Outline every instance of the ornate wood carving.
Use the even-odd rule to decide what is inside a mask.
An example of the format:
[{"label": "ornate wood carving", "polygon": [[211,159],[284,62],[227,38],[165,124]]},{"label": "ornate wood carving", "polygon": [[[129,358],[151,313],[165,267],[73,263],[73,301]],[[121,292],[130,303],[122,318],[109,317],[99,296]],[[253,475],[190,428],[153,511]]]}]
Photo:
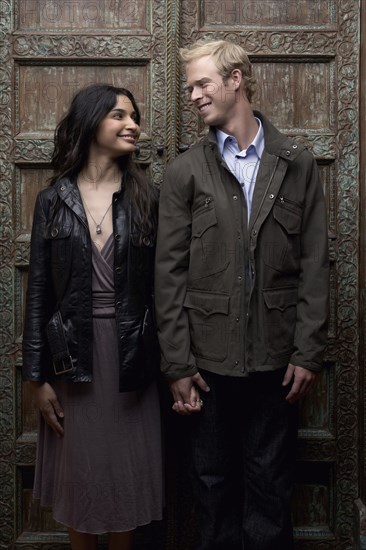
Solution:
[{"label": "ornate wood carving", "polygon": [[355,526],[354,502],[358,495],[358,401],[360,395],[358,385],[358,274],[358,242],[359,238],[358,199],[359,195],[358,180],[359,151],[357,126],[355,122],[358,118],[358,89],[356,84],[359,73],[358,33],[359,29],[359,1],[341,0],[339,4],[339,32],[341,43],[338,49],[338,139],[340,155],[338,161],[339,165],[338,180],[338,232],[337,289],[338,313],[336,382],[339,394],[336,405],[338,429],[337,440],[337,464],[338,476],[336,481],[338,490],[336,508],[341,520],[337,526],[337,532],[340,542],[340,548],[350,548]]},{"label": "ornate wood carving", "polygon": [[32,58],[45,58],[49,59],[53,57],[60,58],[89,58],[93,59],[102,57],[111,58],[119,58],[132,60],[137,59],[151,59],[151,54],[153,46],[153,36],[148,36],[134,37],[124,36],[96,35],[97,36],[83,35],[73,36],[32,34],[16,36],[13,43],[14,58],[22,58],[32,56]]},{"label": "ornate wood carving", "polygon": [[179,58],[180,34],[180,13],[181,9],[180,2],[172,2],[168,4],[167,23],[167,34],[169,43],[167,49],[167,103],[169,107],[167,122],[167,161],[176,156],[178,145],[178,138],[180,131],[180,117],[179,113],[180,105],[180,96],[178,84],[180,79],[180,65]]},{"label": "ornate wood carving", "polygon": [[13,255],[12,234],[12,166],[10,162],[12,147],[12,119],[11,115],[12,101],[12,72],[10,52],[11,48],[11,39],[10,35],[13,6],[12,0],[1,1],[0,34],[0,56],[1,60],[0,79],[0,159],[1,173],[0,196],[0,215],[1,219],[0,240],[0,345],[1,349],[0,362],[0,519],[1,544],[10,548],[14,537],[14,496],[13,437],[13,420],[15,412],[13,391],[14,375],[11,351],[14,336],[13,313],[13,276],[12,259]]}]

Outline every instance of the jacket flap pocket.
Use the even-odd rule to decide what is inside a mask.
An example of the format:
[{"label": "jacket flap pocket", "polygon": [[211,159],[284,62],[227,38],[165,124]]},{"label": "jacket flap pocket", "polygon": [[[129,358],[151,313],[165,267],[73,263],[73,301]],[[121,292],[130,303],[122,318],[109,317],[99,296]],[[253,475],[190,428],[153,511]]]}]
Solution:
[{"label": "jacket flap pocket", "polygon": [[286,208],[278,205],[274,205],[273,210],[273,215],[274,217],[286,231],[289,234],[300,234],[301,230],[301,223],[302,221],[301,214],[295,212],[291,209]]},{"label": "jacket flap pocket", "polygon": [[217,294],[213,294],[204,292],[188,291],[186,295],[184,303],[184,307],[196,310],[207,316],[213,314],[221,313],[222,314],[228,314],[229,308],[229,296],[225,295]]},{"label": "jacket flap pocket", "polygon": [[47,239],[60,239],[69,237],[71,233],[71,226],[60,226],[56,224],[51,223],[46,226],[45,231],[44,237]]},{"label": "jacket flap pocket", "polygon": [[193,217],[192,222],[192,237],[201,237],[206,230],[211,227],[217,223],[216,213],[214,207],[206,210],[200,212],[200,213]]},{"label": "jacket flap pocket", "polygon": [[293,306],[297,304],[298,296],[298,292],[297,288],[278,288],[274,289],[263,289],[263,295],[265,303],[268,309],[277,309],[283,312],[287,307]]}]

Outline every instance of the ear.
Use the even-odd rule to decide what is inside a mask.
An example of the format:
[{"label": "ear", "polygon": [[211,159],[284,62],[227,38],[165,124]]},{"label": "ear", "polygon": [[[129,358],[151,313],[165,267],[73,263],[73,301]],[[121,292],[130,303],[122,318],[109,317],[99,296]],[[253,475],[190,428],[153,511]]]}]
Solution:
[{"label": "ear", "polygon": [[231,73],[231,77],[233,81],[236,90],[237,89],[238,89],[242,81],[242,73],[240,69],[234,69]]}]

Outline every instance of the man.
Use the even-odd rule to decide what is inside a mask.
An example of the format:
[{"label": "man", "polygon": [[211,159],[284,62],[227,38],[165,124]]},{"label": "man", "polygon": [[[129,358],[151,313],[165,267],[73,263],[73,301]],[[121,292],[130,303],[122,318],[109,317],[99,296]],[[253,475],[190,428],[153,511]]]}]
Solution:
[{"label": "man", "polygon": [[315,160],[304,147],[277,131],[263,115],[252,110],[251,104],[255,83],[248,57],[240,46],[226,41],[200,42],[180,52],[186,66],[187,86],[191,101],[209,129],[208,136],[179,157],[168,167],[161,195],[156,271],[156,306],[162,357],[162,369],[168,380],[174,401],[173,410],[182,415],[190,415],[191,456],[201,535],[199,550],[287,550],[292,548],[291,500],[297,429],[297,401],[312,388],[322,367],[322,355],[325,347],[328,304],[328,271],[326,209]]}]

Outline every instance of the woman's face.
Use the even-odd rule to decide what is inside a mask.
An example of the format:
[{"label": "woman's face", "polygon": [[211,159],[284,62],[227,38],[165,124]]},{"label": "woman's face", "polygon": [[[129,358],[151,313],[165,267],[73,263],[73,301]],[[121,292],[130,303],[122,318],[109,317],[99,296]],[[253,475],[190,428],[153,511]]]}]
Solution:
[{"label": "woman's face", "polygon": [[137,115],[129,98],[123,95],[118,95],[116,103],[112,110],[103,118],[99,125],[92,144],[94,151],[102,154],[106,154],[115,158],[133,153],[136,148],[136,143],[139,137],[141,131],[139,126],[136,122]]}]

